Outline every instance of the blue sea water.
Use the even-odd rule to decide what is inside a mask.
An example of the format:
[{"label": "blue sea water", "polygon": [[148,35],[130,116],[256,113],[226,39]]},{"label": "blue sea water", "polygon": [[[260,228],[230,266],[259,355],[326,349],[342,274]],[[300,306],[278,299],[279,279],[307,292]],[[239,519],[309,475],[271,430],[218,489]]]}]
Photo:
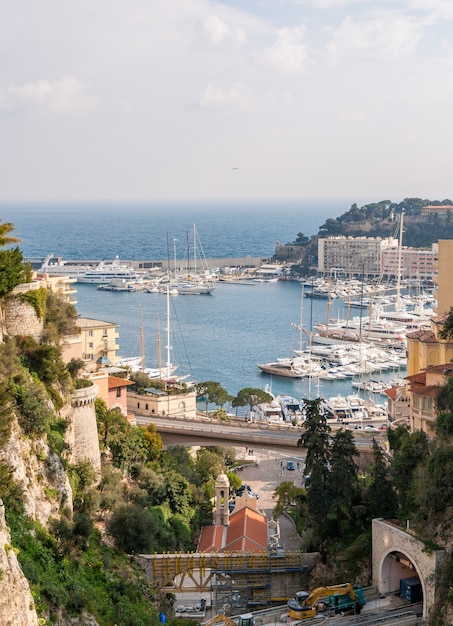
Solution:
[{"label": "blue sea water", "polygon": [[17,235],[22,239],[21,248],[26,257],[46,256],[53,253],[66,259],[112,259],[117,255],[123,259],[164,259],[168,258],[167,241],[178,240],[179,258],[183,258],[187,234],[195,223],[206,257],[211,258],[258,256],[272,256],[277,242],[282,244],[294,241],[300,231],[307,235],[315,234],[327,218],[338,216],[349,208],[348,203],[341,201],[285,201],[277,202],[224,202],[182,203],[170,202],[162,203],[98,204],[42,204],[0,205],[0,220],[12,222],[15,226]]},{"label": "blue sea water", "polygon": [[[167,259],[167,239],[185,242],[187,231],[196,225],[206,257],[273,256],[276,242],[285,243],[295,240],[299,232],[313,235],[328,217],[336,217],[349,208],[346,202],[285,202],[259,203],[194,203],[83,205],[30,205],[0,206],[0,220],[14,222],[16,233],[22,240],[20,247],[25,257],[45,256],[53,252],[64,259],[111,259],[118,255],[124,259]],[[181,296],[170,298],[171,361],[179,365],[178,374],[189,374],[199,381],[219,381],[232,396],[245,387],[262,387],[269,383],[274,393],[288,393],[300,398],[351,392],[350,382],[321,382],[319,389],[314,382],[273,377],[262,374],[256,364],[292,355],[301,342],[301,334],[295,326],[302,321],[305,328],[318,321],[325,322],[327,313],[325,301],[303,298],[300,282],[258,283],[252,286],[219,284],[211,296]],[[166,359],[167,332],[166,297],[158,294],[98,291],[94,285],[77,284],[77,308],[80,315],[118,323],[120,354],[124,356],[140,355],[140,308],[143,319],[146,366],[158,367],[158,334],[164,363]],[[344,314],[344,302],[335,300],[330,311],[332,317]]]}]

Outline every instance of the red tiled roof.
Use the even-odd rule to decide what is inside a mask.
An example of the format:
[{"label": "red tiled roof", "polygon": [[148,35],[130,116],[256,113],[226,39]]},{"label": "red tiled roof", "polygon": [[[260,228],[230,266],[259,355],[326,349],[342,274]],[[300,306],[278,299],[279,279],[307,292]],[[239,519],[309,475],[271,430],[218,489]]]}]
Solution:
[{"label": "red tiled roof", "polygon": [[392,400],[394,401],[396,397],[397,388],[396,387],[392,387],[384,390],[384,394]]},{"label": "red tiled roof", "polygon": [[255,552],[261,552],[268,549],[268,539],[267,520],[265,516],[251,509],[246,506],[237,511],[230,514],[230,523],[228,527],[214,525],[204,526],[201,530],[198,546],[198,552],[228,551]]},{"label": "red tiled roof", "polygon": [[211,525],[209,526],[204,526],[201,530],[198,545],[198,552],[215,552],[221,550],[222,546],[224,532],[225,526],[217,526]]},{"label": "red tiled roof", "polygon": [[124,387],[129,386],[134,384],[133,381],[113,376],[108,376],[108,390],[120,387]]},{"label": "red tiled roof", "polygon": [[228,529],[225,545],[222,550],[229,551],[243,551],[254,552],[267,550],[268,544],[267,521],[265,517],[256,511],[252,510],[246,506],[230,516],[230,525]]},{"label": "red tiled roof", "polygon": [[440,389],[438,385],[429,385],[431,386],[423,385],[418,385],[414,388],[410,390],[414,395],[435,398],[437,398],[439,393],[439,389]]},{"label": "red tiled roof", "polygon": [[421,329],[407,334],[406,337],[409,339],[413,339],[418,340],[424,343],[438,343],[438,340],[435,334],[431,330]]},{"label": "red tiled roof", "polygon": [[422,372],[405,377],[405,380],[407,380],[411,383],[420,383],[424,384],[426,381],[426,371]]}]

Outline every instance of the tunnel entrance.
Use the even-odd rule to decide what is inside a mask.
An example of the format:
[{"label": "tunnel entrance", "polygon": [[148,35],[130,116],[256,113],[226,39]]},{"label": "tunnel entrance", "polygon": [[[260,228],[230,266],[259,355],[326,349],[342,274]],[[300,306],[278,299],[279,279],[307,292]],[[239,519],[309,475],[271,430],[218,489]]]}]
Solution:
[{"label": "tunnel entrance", "polygon": [[399,551],[394,551],[387,554],[382,563],[381,576],[381,593],[394,593],[399,595],[401,599],[411,603],[423,603],[423,584],[414,564],[407,555]]}]

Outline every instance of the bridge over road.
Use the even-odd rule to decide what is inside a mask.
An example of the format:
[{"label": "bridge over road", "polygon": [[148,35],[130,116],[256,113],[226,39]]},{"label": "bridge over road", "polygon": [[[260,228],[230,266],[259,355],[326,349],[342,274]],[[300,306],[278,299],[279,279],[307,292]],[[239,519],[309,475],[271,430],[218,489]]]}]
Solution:
[{"label": "bridge over road", "polygon": [[[165,446],[172,445],[181,445],[189,447],[194,445],[209,446],[240,446],[255,447],[260,446],[268,449],[283,448],[297,448],[297,443],[304,431],[303,427],[285,423],[278,424],[256,423],[237,420],[226,422],[218,422],[204,416],[200,416],[195,419],[173,416],[162,417],[136,414],[137,425],[146,425],[152,422],[161,436]],[[371,447],[372,439],[368,433],[354,431],[356,446],[367,448]],[[386,435],[375,433],[375,437],[380,438]]]}]

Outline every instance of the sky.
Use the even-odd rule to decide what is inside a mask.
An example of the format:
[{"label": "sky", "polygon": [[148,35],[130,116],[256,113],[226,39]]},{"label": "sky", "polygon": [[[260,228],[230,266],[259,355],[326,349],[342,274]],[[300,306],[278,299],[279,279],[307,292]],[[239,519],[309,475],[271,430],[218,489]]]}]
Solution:
[{"label": "sky", "polygon": [[453,89],[453,1],[445,0],[163,0],[0,0],[0,201],[193,200],[357,198],[399,201],[407,196],[437,200],[452,197]]}]

